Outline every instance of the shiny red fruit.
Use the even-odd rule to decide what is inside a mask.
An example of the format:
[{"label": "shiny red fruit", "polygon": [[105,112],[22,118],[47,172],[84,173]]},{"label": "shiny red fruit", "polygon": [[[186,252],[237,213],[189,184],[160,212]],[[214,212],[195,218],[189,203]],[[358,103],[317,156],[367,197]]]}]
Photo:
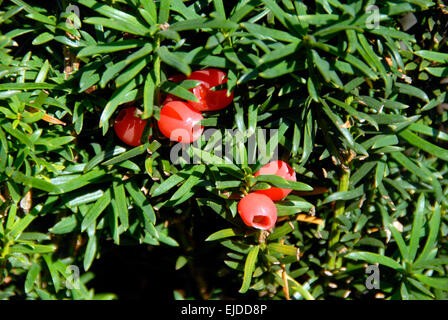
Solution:
[{"label": "shiny red fruit", "polygon": [[277,209],[273,201],[267,196],[262,194],[254,193],[249,193],[240,200],[238,204],[238,211],[243,221],[247,226],[252,227],[257,229],[266,230],[271,229],[275,224],[277,220]]},{"label": "shiny red fruit", "polygon": [[120,140],[127,144],[131,146],[137,146],[141,145],[141,137],[145,127],[147,121],[140,118],[138,115],[142,113],[135,107],[128,107],[121,110],[114,122],[114,129],[116,133]]},{"label": "shiny red fruit", "polygon": [[226,73],[217,69],[205,69],[192,72],[190,76],[186,79],[191,80],[196,80],[202,83],[191,90],[200,102],[188,101],[193,108],[199,111],[211,111],[223,109],[229,105],[233,100],[233,90],[229,96],[227,96],[227,89],[212,91],[210,89],[216,86],[226,83],[227,81]]},{"label": "shiny red fruit", "polygon": [[[260,170],[256,172],[254,176],[263,175],[276,175],[290,181],[296,181],[296,173],[286,162],[279,160],[273,161],[263,166]],[[266,195],[273,200],[280,200],[286,197],[293,189],[288,189],[275,187],[271,187],[268,189],[254,191],[257,193]]]},{"label": "shiny red fruit", "polygon": [[[177,83],[187,79],[187,78],[185,75],[181,74],[177,74],[168,78],[167,80],[173,82]],[[163,105],[169,102],[173,101],[177,101],[182,100],[182,99],[175,96],[171,94],[168,94],[165,99],[163,103]]]},{"label": "shiny red fruit", "polygon": [[187,77],[185,75],[181,74],[178,74],[168,77],[168,80],[172,82],[180,82],[187,79]]},{"label": "shiny red fruit", "polygon": [[203,127],[199,124],[203,118],[202,114],[194,109],[188,104],[182,101],[172,101],[165,104],[162,108],[160,114],[160,118],[158,122],[158,127],[162,134],[171,140],[184,143],[190,143],[196,141],[201,135],[203,131]]}]

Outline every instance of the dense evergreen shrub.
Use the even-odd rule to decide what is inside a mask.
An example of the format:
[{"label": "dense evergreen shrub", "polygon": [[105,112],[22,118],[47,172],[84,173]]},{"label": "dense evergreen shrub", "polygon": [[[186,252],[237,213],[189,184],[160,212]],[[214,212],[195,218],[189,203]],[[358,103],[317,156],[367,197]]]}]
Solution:
[{"label": "dense evergreen shrub", "polygon": [[[448,71],[447,34],[448,10],[442,1],[358,0],[275,1],[171,0],[76,0],[72,1],[0,0],[0,298],[5,299],[104,299],[145,297],[187,299],[335,299],[448,299],[448,219],[448,145],[446,96]],[[201,158],[195,163],[173,162],[172,152],[178,145],[160,134],[157,123],[166,94],[187,100],[195,99],[189,89],[199,84],[195,81],[169,82],[168,77],[212,67],[226,72],[228,84],[214,88],[234,92],[233,102],[222,110],[203,112],[205,129],[235,130],[225,137],[234,161],[221,163],[220,141],[203,135],[195,144],[183,144],[185,153]],[[267,232],[245,226],[236,209],[243,194],[273,186],[294,189],[284,200],[275,201],[278,217],[275,227]],[[126,146],[113,131],[114,118],[127,106],[138,106],[147,122],[139,147]],[[253,174],[277,155],[295,170],[298,182]],[[250,141],[255,141],[260,154],[251,154]],[[278,130],[276,135],[263,135],[260,130]]]}]

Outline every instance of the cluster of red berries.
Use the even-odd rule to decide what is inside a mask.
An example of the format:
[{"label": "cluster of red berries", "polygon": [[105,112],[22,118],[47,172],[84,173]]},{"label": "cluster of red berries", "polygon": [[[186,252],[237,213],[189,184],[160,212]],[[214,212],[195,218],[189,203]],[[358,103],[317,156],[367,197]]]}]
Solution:
[{"label": "cluster of red berries", "polygon": [[[228,106],[233,100],[233,92],[227,97],[227,90],[211,90],[212,88],[223,84],[227,82],[226,73],[217,69],[205,69],[192,72],[190,76],[176,75],[168,78],[169,81],[178,82],[185,80],[195,80],[201,83],[190,90],[196,97],[198,101],[182,101],[177,97],[170,94],[165,98],[160,114],[158,125],[160,132],[165,136],[171,140],[183,143],[191,143],[197,140],[201,135],[204,128],[199,124],[203,117],[201,111],[213,111],[222,109]],[[123,108],[115,120],[114,128],[117,135],[123,142],[131,146],[137,146],[141,144],[141,137],[147,121],[140,118],[141,111],[134,107]]]},{"label": "cluster of red berries", "polygon": [[[257,190],[246,195],[241,199],[238,205],[238,211],[242,219],[247,226],[263,230],[271,229],[275,224],[277,220],[277,210],[274,201],[281,200],[287,196],[292,190],[292,189],[273,187],[261,190]],[[254,176],[263,175],[276,175],[290,181],[296,181],[296,173],[286,162],[279,160],[270,162],[257,171]]]},{"label": "cluster of red berries", "polygon": [[[168,78],[169,81],[178,82],[185,80],[197,80],[201,84],[189,90],[196,96],[198,101],[183,101],[173,95],[168,94],[163,103],[158,124],[159,129],[162,134],[171,140],[183,143],[190,143],[195,141],[202,135],[203,127],[199,124],[203,117],[201,111],[216,111],[226,107],[233,101],[233,92],[227,97],[227,90],[211,90],[212,88],[223,84],[227,82],[226,73],[217,69],[205,69],[192,72],[190,76],[176,75]],[[271,187],[267,189],[254,191],[244,196],[238,204],[238,211],[245,224],[258,229],[267,230],[272,228],[277,220],[277,210],[274,201],[280,200],[286,197],[292,190],[278,187]],[[141,111],[134,107],[127,107],[122,110],[115,120],[114,127],[117,136],[125,143],[131,146],[137,146],[141,144],[141,138],[147,121],[140,118]],[[291,181],[296,181],[296,173],[285,161],[272,161],[261,168],[255,175],[277,175]]]}]

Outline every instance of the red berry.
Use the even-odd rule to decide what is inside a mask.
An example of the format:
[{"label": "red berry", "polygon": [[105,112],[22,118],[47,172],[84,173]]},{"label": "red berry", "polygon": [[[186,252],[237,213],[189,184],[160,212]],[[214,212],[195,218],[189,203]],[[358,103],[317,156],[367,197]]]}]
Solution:
[{"label": "red berry", "polygon": [[203,131],[203,127],[199,123],[203,118],[202,114],[194,109],[185,102],[179,101],[172,101],[167,103],[162,107],[158,124],[160,130],[162,134],[171,140],[184,143],[190,143],[196,141],[201,135]]},{"label": "red berry", "polygon": [[240,200],[238,204],[238,211],[242,219],[247,226],[263,230],[267,230],[272,228],[275,224],[277,219],[277,209],[273,201],[267,196],[262,194],[254,193],[249,193]]},{"label": "red berry", "polygon": [[116,133],[120,140],[127,144],[131,146],[137,146],[141,145],[141,137],[145,127],[147,121],[140,118],[138,109],[134,107],[129,107],[121,110],[114,122],[114,129]]},{"label": "red berry", "polygon": [[[188,102],[193,108],[199,111],[213,111],[223,109],[231,103],[233,99],[233,92],[231,92],[230,96],[227,96],[227,90],[220,90],[212,91],[211,88],[223,84],[227,82],[226,73],[217,69],[205,69],[192,72],[188,78],[181,74],[177,74],[168,78],[169,81],[176,82],[180,82],[186,79],[191,80],[196,80],[202,83],[195,87],[189,90],[198,98],[199,102],[189,101]],[[171,94],[168,94],[164,101],[164,104],[173,101],[177,101],[181,99]]]},{"label": "red berry", "polygon": [[181,74],[178,74],[168,77],[168,80],[172,82],[180,82],[187,79],[187,77],[185,75]]},{"label": "red berry", "polygon": [[171,94],[168,94],[163,102],[163,105],[167,104],[168,102],[177,101],[180,99],[175,96]]},{"label": "red berry", "polygon": [[[296,173],[286,162],[279,160],[273,161],[263,166],[260,170],[256,172],[254,176],[263,175],[276,175],[282,177],[287,180],[292,181],[296,181]],[[271,187],[268,189],[254,191],[260,194],[265,194],[273,200],[280,200],[286,197],[293,189],[288,189],[275,187]]]},{"label": "red berry", "polygon": [[[187,79],[187,78],[185,75],[181,74],[177,74],[168,78],[167,80],[173,82],[180,82]],[[167,103],[172,101],[176,101],[181,100],[181,99],[172,94],[168,94],[165,99],[163,103],[163,105]]]},{"label": "red berry", "polygon": [[217,69],[205,69],[192,72],[190,76],[186,79],[191,80],[197,80],[202,83],[191,89],[191,90],[200,102],[188,101],[193,108],[199,111],[211,111],[223,109],[231,103],[233,99],[233,90],[229,96],[227,96],[227,89],[214,91],[210,90],[213,87],[223,84],[227,82],[226,73]]}]

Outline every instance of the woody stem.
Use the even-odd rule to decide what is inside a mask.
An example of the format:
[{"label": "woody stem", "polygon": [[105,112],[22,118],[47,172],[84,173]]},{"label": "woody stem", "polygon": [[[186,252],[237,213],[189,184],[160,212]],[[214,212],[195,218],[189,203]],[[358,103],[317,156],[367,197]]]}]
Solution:
[{"label": "woody stem", "polygon": [[[335,206],[334,215],[333,220],[331,226],[329,240],[329,250],[330,254],[329,265],[330,270],[335,269],[340,262],[340,257],[337,257],[337,253],[334,249],[334,246],[339,242],[340,238],[340,234],[341,232],[339,228],[338,216],[342,215],[345,211],[345,200],[337,200]],[[350,169],[345,169],[347,170],[342,169],[343,171],[341,175],[338,188],[338,192],[348,191],[349,186],[350,174]]]}]

